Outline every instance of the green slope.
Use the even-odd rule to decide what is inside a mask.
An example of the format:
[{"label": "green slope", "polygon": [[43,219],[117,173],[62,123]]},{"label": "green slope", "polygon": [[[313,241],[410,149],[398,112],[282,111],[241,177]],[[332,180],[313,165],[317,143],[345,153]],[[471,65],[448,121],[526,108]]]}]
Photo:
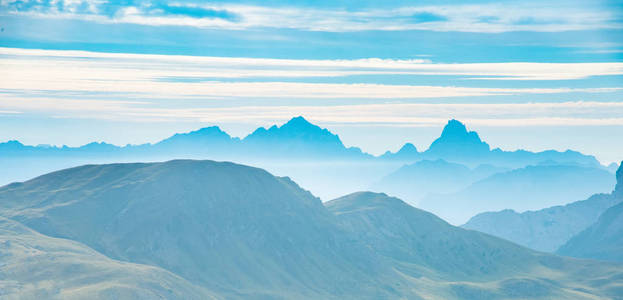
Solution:
[{"label": "green slope", "polygon": [[504,240],[485,234],[452,226],[434,215],[410,206],[401,200],[382,194],[367,192],[361,192],[345,196],[326,203],[327,208],[337,216],[343,228],[355,234],[360,241],[383,257],[389,259],[395,268],[410,278],[421,290],[421,294],[437,298],[479,299],[506,298],[576,299],[615,295],[619,294],[623,276],[623,266],[570,259],[533,251]]},{"label": "green slope", "polygon": [[395,278],[394,273],[380,263],[346,234],[336,228],[334,216],[327,211],[319,200],[288,179],[275,177],[263,170],[235,164],[206,161],[177,160],[163,163],[91,165],[54,172],[21,184],[14,184],[0,189],[1,213],[49,236],[66,238],[81,242],[114,259],[158,266],[229,297],[337,297],[344,295],[393,296],[392,280],[382,281],[386,277]]},{"label": "green slope", "polygon": [[0,299],[210,299],[214,298],[213,294],[202,288],[195,286],[178,276],[156,267],[117,261],[108,258],[84,245],[74,241],[44,236],[12,220],[0,217]]}]

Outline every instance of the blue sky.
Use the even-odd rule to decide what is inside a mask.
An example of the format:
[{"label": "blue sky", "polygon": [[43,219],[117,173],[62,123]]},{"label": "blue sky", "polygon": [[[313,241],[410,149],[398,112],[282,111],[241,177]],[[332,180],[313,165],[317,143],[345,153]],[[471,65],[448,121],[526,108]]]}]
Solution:
[{"label": "blue sky", "polygon": [[118,144],[152,142],[177,132],[217,124],[235,135],[244,136],[257,126],[267,126],[300,114],[337,133],[346,143],[376,154],[388,149],[394,150],[407,141],[426,149],[448,118],[458,118],[477,131],[491,144],[506,149],[574,149],[593,154],[605,163],[623,159],[623,99],[623,1],[409,1],[6,1],[0,1],[0,64],[3,74],[0,84],[0,140],[17,139],[30,144],[44,143],[77,145],[102,140]]}]

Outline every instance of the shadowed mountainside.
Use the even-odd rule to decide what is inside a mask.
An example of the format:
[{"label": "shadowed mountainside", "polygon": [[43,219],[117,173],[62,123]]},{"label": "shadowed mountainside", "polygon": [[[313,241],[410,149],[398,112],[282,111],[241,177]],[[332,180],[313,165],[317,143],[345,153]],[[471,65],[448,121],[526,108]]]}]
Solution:
[{"label": "shadowed mountainside", "polygon": [[179,298],[190,299],[216,299],[214,295],[205,289],[195,286],[178,276],[156,267],[117,261],[111,259],[78,242],[45,236],[30,229],[15,221],[0,217],[0,279],[0,299],[48,299],[52,298],[73,299],[151,299]]},{"label": "shadowed mountainside", "polygon": [[618,199],[620,203],[611,207],[604,212],[595,223],[572,238],[556,252],[560,254],[577,257],[616,261],[623,262],[623,162],[616,173],[617,181],[617,185],[610,197]]},{"label": "shadowed mountainside", "polygon": [[[51,238],[70,240],[83,244],[112,259],[162,268],[222,298],[427,298],[470,299],[519,297],[540,299],[563,298],[590,299],[595,295],[610,296],[622,277],[620,266],[558,257],[533,251],[487,235],[454,227],[433,215],[381,194],[359,193],[330,202],[327,209],[319,200],[287,178],[276,177],[263,170],[235,164],[209,161],[176,160],[163,163],[90,165],[54,172],[23,183],[16,183],[0,188],[0,214]],[[90,269],[73,269],[73,273],[51,275],[45,278],[61,288],[58,293],[69,292],[60,282]],[[19,284],[29,284],[28,278],[21,278]],[[7,259],[12,266],[20,260]]]},{"label": "shadowed mountainside", "polygon": [[622,185],[620,175],[614,192],[609,194],[596,194],[585,200],[575,202],[562,206],[556,206],[535,211],[529,211],[518,213],[512,210],[505,210],[497,212],[488,212],[479,214],[471,218],[463,227],[480,231],[509,240],[533,249],[549,252],[555,251],[572,237],[585,229],[596,221],[605,210],[623,201],[623,195],[618,192]]}]

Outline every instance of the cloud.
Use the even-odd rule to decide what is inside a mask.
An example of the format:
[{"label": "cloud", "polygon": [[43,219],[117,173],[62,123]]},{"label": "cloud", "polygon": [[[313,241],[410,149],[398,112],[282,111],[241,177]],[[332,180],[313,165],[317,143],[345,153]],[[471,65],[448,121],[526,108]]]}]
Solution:
[{"label": "cloud", "polygon": [[[272,59],[235,57],[204,57],[196,56],[107,53],[80,51],[35,50],[11,48],[0,48],[0,59],[7,71],[11,70],[13,77],[21,76],[25,79],[34,74],[41,74],[42,78],[48,78],[47,74],[54,74],[58,79],[65,78],[79,82],[86,78],[97,76],[101,79],[134,81],[138,80],[149,81],[173,82],[179,79],[189,79],[187,83],[200,82],[202,78],[213,80],[232,78],[290,78],[339,77],[357,75],[409,75],[432,76],[462,76],[466,79],[491,80],[568,80],[581,79],[597,76],[610,76],[623,75],[623,63],[618,62],[606,63],[482,63],[450,64],[434,63],[426,59],[399,60],[374,58],[347,60]],[[120,68],[127,72],[119,72]]]},{"label": "cloud", "polygon": [[478,32],[538,31],[545,32],[623,28],[621,17],[617,11],[598,5],[591,6],[581,5],[549,5],[543,2],[467,4],[365,8],[358,10],[346,10],[334,7],[311,6],[297,7],[293,5],[282,7],[220,3],[202,3],[190,1],[183,1],[172,4],[157,2],[135,0],[121,1],[106,1],[88,0],[66,1],[8,0],[0,3],[8,13],[31,15],[42,17],[73,18],[105,23],[128,23],[157,26],[170,25],[239,30],[254,28],[278,28],[335,32],[378,30],[390,31],[408,30]]}]

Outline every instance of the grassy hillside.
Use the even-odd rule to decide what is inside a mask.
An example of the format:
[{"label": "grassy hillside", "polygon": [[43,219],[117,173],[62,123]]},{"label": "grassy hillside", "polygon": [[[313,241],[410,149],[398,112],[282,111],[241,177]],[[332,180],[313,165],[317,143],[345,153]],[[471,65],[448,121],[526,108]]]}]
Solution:
[{"label": "grassy hillside", "polygon": [[0,257],[0,298],[5,299],[214,299],[214,295],[205,289],[195,286],[178,276],[156,267],[112,260],[82,244],[74,241],[44,236],[12,220],[0,217],[0,242],[1,246]]}]

